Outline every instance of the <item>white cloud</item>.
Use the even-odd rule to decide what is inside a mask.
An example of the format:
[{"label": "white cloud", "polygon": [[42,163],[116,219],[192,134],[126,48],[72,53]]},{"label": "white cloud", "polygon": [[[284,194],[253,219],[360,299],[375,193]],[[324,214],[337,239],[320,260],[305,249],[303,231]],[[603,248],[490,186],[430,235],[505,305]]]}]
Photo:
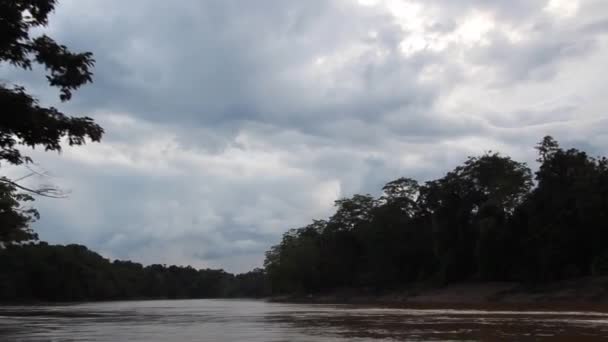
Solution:
[{"label": "white cloud", "polygon": [[553,15],[560,17],[570,17],[575,16],[579,8],[580,4],[578,0],[551,0],[546,4],[545,10]]}]

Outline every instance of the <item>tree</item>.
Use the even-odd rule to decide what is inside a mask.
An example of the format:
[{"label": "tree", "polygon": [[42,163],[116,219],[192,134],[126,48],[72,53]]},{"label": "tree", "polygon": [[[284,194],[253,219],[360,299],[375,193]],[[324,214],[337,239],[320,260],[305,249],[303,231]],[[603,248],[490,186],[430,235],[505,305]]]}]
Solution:
[{"label": "tree", "polygon": [[335,206],[338,208],[336,212],[330,219],[328,229],[339,231],[349,231],[355,228],[359,223],[368,222],[371,218],[371,211],[377,204],[375,199],[370,194],[362,195],[357,194],[350,198],[344,198],[335,201]]},{"label": "tree", "polygon": [[384,194],[380,199],[386,204],[398,207],[407,214],[412,215],[417,209],[417,201],[420,190],[420,187],[417,181],[409,178],[403,178],[403,177],[386,184],[382,189]]},{"label": "tree", "polygon": [[18,193],[14,185],[7,183],[0,183],[0,222],[2,226],[0,229],[0,242],[7,242],[9,241],[18,242],[37,239],[37,235],[29,228],[30,223],[38,218],[38,212],[32,208],[24,208],[23,205],[25,202],[32,201],[33,197],[25,193]]},{"label": "tree", "polygon": [[[50,86],[59,88],[61,102],[71,100],[73,91],[83,85],[92,81],[92,70],[94,60],[90,52],[73,53],[66,46],[59,44],[46,35],[31,37],[31,31],[47,25],[49,15],[56,7],[56,0],[0,0],[0,63],[6,63],[18,68],[32,70],[32,64],[40,64],[46,69],[48,82]],[[41,147],[48,151],[60,152],[62,139],[66,138],[69,145],[83,145],[87,139],[98,143],[105,131],[89,117],[70,117],[53,107],[42,107],[35,97],[27,93],[25,88],[18,85],[0,84],[0,107],[4,111],[0,117],[0,163],[19,165],[31,163],[32,159],[21,152],[20,147]],[[0,197],[5,200],[0,208],[0,241],[7,242],[24,240],[37,238],[27,226],[38,216],[33,210],[20,208],[19,202],[34,200],[27,193],[52,197],[56,197],[61,194],[54,188],[33,189],[20,184],[18,180],[1,177]]]},{"label": "tree", "polygon": [[532,237],[523,244],[522,249],[529,252],[522,263],[526,268],[528,274],[535,275],[540,280],[553,280],[591,274],[593,263],[599,264],[608,250],[606,244],[608,233],[606,226],[608,203],[608,177],[605,158],[598,159],[590,157],[584,152],[576,149],[563,150],[548,136],[537,147],[542,162],[536,174],[536,180],[538,184],[521,209],[527,231],[523,233]]},{"label": "tree", "polygon": [[542,141],[538,143],[535,147],[539,154],[538,162],[543,162],[551,158],[556,152],[560,150],[558,142],[554,138],[550,136],[545,136]]},{"label": "tree", "polygon": [[[451,281],[465,279],[479,273],[480,267],[486,268],[503,267],[496,264],[487,264],[491,260],[496,260],[493,252],[499,246],[503,249],[502,242],[503,233],[500,224],[525,198],[533,185],[531,173],[526,164],[514,161],[510,158],[489,152],[480,157],[471,157],[462,165],[457,167],[441,179],[429,182],[421,189],[421,204],[431,215],[436,257],[441,263],[440,281]],[[484,238],[479,240],[480,234]]]},{"label": "tree", "polygon": [[280,244],[272,248],[266,254],[265,266],[273,292],[278,293],[291,292],[289,293],[316,292],[319,288],[320,276],[319,269],[320,255],[319,236],[325,221],[315,221],[311,225],[297,229],[292,229],[285,233]]}]

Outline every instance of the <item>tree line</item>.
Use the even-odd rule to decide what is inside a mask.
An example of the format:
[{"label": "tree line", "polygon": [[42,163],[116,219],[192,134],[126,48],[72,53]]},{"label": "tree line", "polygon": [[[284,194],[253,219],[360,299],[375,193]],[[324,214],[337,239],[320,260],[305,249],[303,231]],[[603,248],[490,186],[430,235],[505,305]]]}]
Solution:
[{"label": "tree line", "polygon": [[[279,244],[267,251],[264,268],[240,275],[232,275],[220,270],[196,270],[190,267],[156,265],[146,266],[127,261],[110,261],[82,246],[52,246],[45,243],[30,243],[38,238],[30,226],[40,215],[29,203],[37,196],[62,197],[64,193],[53,187],[31,187],[24,184],[24,179],[40,173],[32,170],[21,177],[0,176],[0,300],[71,300],[94,299],[225,297],[294,293],[315,293],[348,287],[388,290],[419,283],[444,284],[468,280],[495,281],[543,282],[592,275],[608,275],[607,217],[608,213],[608,162],[606,158],[594,158],[577,149],[562,149],[554,139],[546,137],[537,145],[540,167],[534,174],[526,164],[494,152],[470,158],[440,179],[421,183],[409,178],[401,178],[385,184],[381,197],[358,195],[336,201],[336,212],[330,217],[287,232]],[[30,70],[36,65],[45,69],[49,85],[58,89],[60,101],[70,101],[73,91],[92,81],[93,55],[89,52],[73,52],[47,35],[38,35],[56,6],[57,0],[0,0],[0,64]],[[26,147],[61,152],[63,141],[73,147],[101,140],[105,131],[88,116],[72,117],[53,107],[45,107],[22,86],[1,82],[0,90],[0,166],[10,165],[31,167],[33,160],[22,149]]]},{"label": "tree line", "polygon": [[608,275],[608,159],[594,158],[577,149],[562,149],[552,137],[547,136],[537,145],[539,168],[534,174],[526,164],[493,152],[470,158],[441,178],[421,184],[411,178],[400,178],[385,184],[381,197],[375,198],[369,195],[357,195],[335,201],[336,211],[328,220],[314,220],[310,225],[287,231],[279,243],[266,253],[265,269],[273,294],[315,293],[346,288],[357,288],[379,291],[395,289],[413,284],[441,285],[463,281],[512,281],[526,283],[546,282],[593,275]]},{"label": "tree line", "polygon": [[441,178],[421,184],[411,178],[400,178],[384,185],[381,196],[359,195],[337,200],[335,213],[326,220],[315,220],[309,225],[286,232],[279,243],[266,252],[264,268],[237,275],[210,269],[197,270],[191,267],[156,265],[145,266],[131,261],[108,260],[80,245],[50,245],[46,243],[6,243],[0,251],[0,301],[27,300],[61,301],[125,299],[266,297],[271,295],[320,293],[349,288],[377,291],[390,291],[414,285],[437,286],[465,281],[509,281],[525,283],[549,282],[580,277],[608,275],[608,159],[594,158],[577,149],[562,149],[552,137],[546,137],[537,145],[540,167],[534,174],[526,164],[493,152],[470,158]]},{"label": "tree line", "polygon": [[263,270],[257,269],[243,274],[233,275],[222,270],[204,269],[198,270],[191,267],[157,265],[143,266],[136,262],[116,260],[112,262],[81,245],[52,245],[43,242],[20,245],[10,245],[0,251],[0,301],[73,301],[96,300],[145,299],[221,298],[248,297],[263,297],[269,294]]}]

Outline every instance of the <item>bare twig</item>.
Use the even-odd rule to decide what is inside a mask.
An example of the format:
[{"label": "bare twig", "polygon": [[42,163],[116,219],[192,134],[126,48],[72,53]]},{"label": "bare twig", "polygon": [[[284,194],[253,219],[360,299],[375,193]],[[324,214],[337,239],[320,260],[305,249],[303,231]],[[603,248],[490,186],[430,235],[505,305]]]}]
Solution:
[{"label": "bare twig", "polygon": [[33,172],[24,176],[14,180],[13,182],[18,182],[22,180],[30,177],[36,174],[36,173]]},{"label": "bare twig", "polygon": [[37,189],[33,189],[19,184],[5,177],[0,177],[0,181],[14,186],[19,189],[39,196],[51,198],[67,198],[66,194],[55,188],[49,187],[45,187]]}]

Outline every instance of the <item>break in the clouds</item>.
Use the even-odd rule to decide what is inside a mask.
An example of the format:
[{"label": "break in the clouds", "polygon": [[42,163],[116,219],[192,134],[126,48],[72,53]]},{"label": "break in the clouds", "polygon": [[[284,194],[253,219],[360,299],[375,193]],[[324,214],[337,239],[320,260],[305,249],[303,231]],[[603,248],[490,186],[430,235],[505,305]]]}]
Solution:
[{"label": "break in the clouds", "polygon": [[[519,160],[534,161],[533,143],[549,133],[566,145],[580,146],[594,153],[605,153],[608,142],[608,96],[608,3],[604,0],[441,0],[407,1],[394,0],[158,1],[62,0],[47,32],[73,49],[92,51],[96,57],[95,83],[78,91],[70,104],[57,104],[70,113],[91,115],[108,131],[102,143],[66,149],[62,155],[35,153],[39,166],[52,175],[37,182],[50,182],[72,192],[66,200],[39,199],[37,203],[43,217],[35,226],[42,239],[55,243],[83,243],[111,258],[129,258],[146,263],[189,264],[198,267],[221,267],[231,271],[243,271],[262,264],[264,250],[278,241],[284,231],[330,215],[334,199],[356,193],[377,193],[383,183],[403,175],[423,180],[438,176],[471,155],[491,149],[507,153]],[[43,77],[1,66],[0,78],[24,84],[46,104],[57,103],[57,93],[45,85]]]}]

